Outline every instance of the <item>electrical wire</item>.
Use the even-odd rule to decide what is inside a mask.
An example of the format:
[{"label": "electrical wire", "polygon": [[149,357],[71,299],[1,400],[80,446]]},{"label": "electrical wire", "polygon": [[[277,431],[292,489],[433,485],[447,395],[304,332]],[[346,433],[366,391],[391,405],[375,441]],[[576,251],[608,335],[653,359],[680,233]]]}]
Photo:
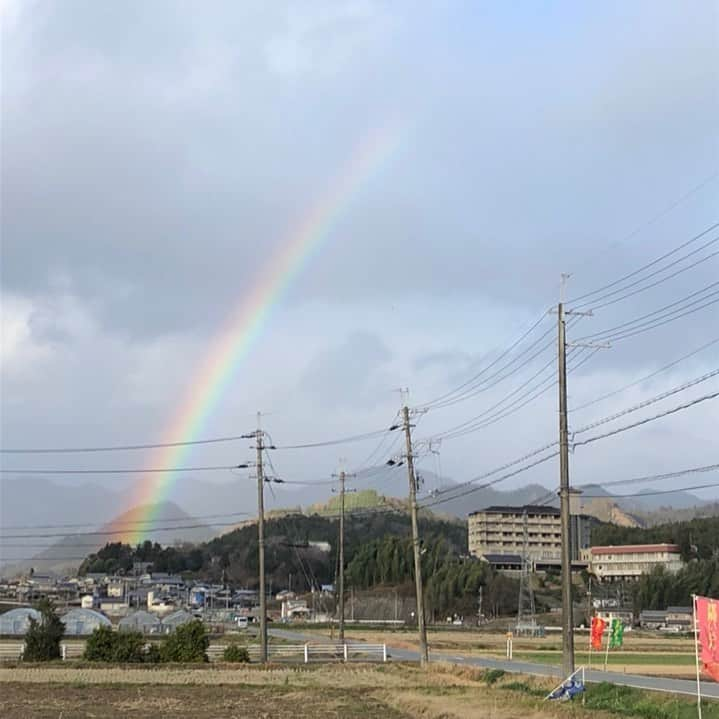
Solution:
[{"label": "electrical wire", "polygon": [[[498,422],[515,413],[547,392],[559,383],[551,376],[540,382],[500,411],[500,412],[485,419],[478,423],[474,423],[462,429],[456,427],[451,430],[447,430],[447,434],[442,433],[431,439],[447,440],[454,439],[476,432]],[[600,348],[592,348],[592,351],[573,366],[568,367],[568,374],[576,371],[587,362],[598,352]],[[580,356],[582,352],[590,348],[578,348],[575,358]],[[571,357],[575,349],[571,349],[567,356]]]},{"label": "electrical wire", "polygon": [[431,407],[458,392],[475,381],[500,361],[525,339],[542,323],[549,313],[545,310],[539,318],[518,338],[486,367],[454,389],[427,402],[418,407],[427,409]]},{"label": "electrical wire", "polygon": [[[123,535],[127,533],[128,529],[122,529],[118,530],[100,530],[84,532],[58,533],[26,534],[4,534],[0,539],[47,538],[61,538],[71,536],[106,536]],[[229,522],[225,523],[202,523],[181,525],[170,527],[150,528],[141,530],[143,534],[173,531],[180,529],[191,529],[235,526],[238,522]]]},{"label": "electrical wire", "polygon": [[664,392],[614,414],[597,420],[578,429],[573,431],[574,435],[580,434],[597,427],[644,408],[680,392],[704,382],[718,375],[719,375],[719,369],[716,369],[699,377],[672,388]]},{"label": "electrical wire", "polygon": [[[162,443],[154,443],[102,446],[39,448],[6,448],[0,447],[0,453],[11,454],[49,454],[72,453],[86,453],[139,450],[187,446],[229,442],[254,438],[254,432],[245,434],[197,440]],[[375,431],[336,439],[299,444],[295,444],[272,447],[278,450],[313,448],[354,442],[379,436],[389,430],[379,430]]]},{"label": "electrical wire", "polygon": [[65,469],[43,468],[34,469],[14,468],[0,467],[0,473],[24,475],[103,475],[130,474],[163,473],[197,472],[202,471],[229,471],[247,468],[247,465],[233,465],[231,466],[208,466],[186,467],[134,469]]},{"label": "electrical wire", "polygon": [[639,379],[601,396],[570,409],[569,412],[577,412],[611,397],[615,396],[626,390],[638,385],[677,365],[683,361],[692,357],[715,344],[719,343],[719,336],[711,341],[649,374]]},{"label": "electrical wire", "polygon": [[[591,306],[592,310],[597,310],[611,305],[655,287],[678,276],[691,269],[719,255],[719,251],[713,252],[695,261],[648,285],[626,292],[637,286],[675,266],[686,259],[718,242],[718,236],[688,254],[624,287],[619,288],[591,300],[572,307],[573,310],[581,309],[587,306]],[[601,301],[616,295],[621,295],[605,302]]]},{"label": "electrical wire", "polygon": [[[661,474],[649,475],[607,482],[603,482],[599,485],[604,488],[605,487],[632,484],[639,484],[649,482],[662,481],[668,479],[672,479],[692,474],[711,472],[719,470],[719,464],[712,464],[703,466],[690,468]],[[589,484],[579,485],[575,488],[580,489],[587,487],[596,486],[596,482]]]},{"label": "electrical wire", "polygon": [[[559,441],[554,441],[533,450],[516,459],[502,465],[494,469],[484,473],[472,479],[448,488],[442,492],[435,493],[435,496],[440,496],[445,493],[452,492],[475,483],[523,462],[544,452],[558,445]],[[556,452],[551,456],[556,456]]]},{"label": "electrical wire", "polygon": [[[213,514],[189,516],[173,518],[134,520],[130,520],[119,522],[111,521],[113,527],[124,526],[132,526],[140,524],[153,524],[191,520],[212,519],[239,516],[252,516],[252,514],[247,512],[235,512],[233,513]],[[27,525],[1,525],[0,532],[7,530],[32,529],[38,529],[73,528],[95,526],[94,523],[68,523],[64,524],[51,524],[41,525],[37,524]]]},{"label": "electrical wire", "polygon": [[575,305],[580,301],[598,294],[636,276],[645,270],[652,267],[697,241],[719,227],[719,222],[717,222],[678,246],[668,252],[646,264],[608,284],[579,296],[571,299],[567,304]]},{"label": "electrical wire", "polygon": [[704,395],[689,402],[672,408],[663,412],[602,434],[579,441],[573,441],[569,444],[574,448],[592,443],[597,441],[623,432],[643,425],[653,421],[675,413],[692,407],[703,402],[715,399],[719,396],[719,392]]},{"label": "electrical wire", "polygon": [[524,357],[552,332],[552,327],[531,344],[495,372],[479,382],[475,382],[466,390],[456,396],[430,406],[431,407],[422,406],[421,409],[437,409],[451,406],[470,399],[491,389],[517,373],[554,345],[554,341],[550,340],[542,345],[539,349],[513,369],[502,375],[503,372]]},{"label": "electrical wire", "polygon": [[423,508],[427,508],[448,502],[487,488],[497,484],[537,466],[559,455],[557,451],[547,456],[539,459],[525,466],[504,475],[492,481],[476,487],[472,487],[461,492],[444,498],[441,496],[433,501],[424,503],[418,506]]},{"label": "electrical wire", "polygon": [[[578,341],[586,341],[594,339],[613,340],[626,332],[633,332],[637,329],[651,325],[648,329],[673,321],[685,314],[663,321],[677,313],[683,312],[689,308],[702,302],[717,294],[719,290],[716,290],[705,297],[701,297],[686,305],[667,312],[665,310],[675,307],[698,295],[704,294],[709,290],[719,285],[719,281],[715,281],[707,286],[658,309],[610,328],[592,333],[581,337]],[[691,312],[701,310],[708,305],[702,305]],[[655,322],[661,322],[654,326]],[[641,320],[648,320],[646,323]]]},{"label": "electrical wire", "polygon": [[636,493],[626,494],[612,494],[608,493],[602,494],[584,494],[581,496],[588,498],[632,498],[675,494],[679,492],[685,492],[711,488],[719,486],[719,481],[712,483],[704,484],[665,490],[653,490]]},{"label": "electrical wire", "polygon": [[366,440],[381,436],[393,431],[397,427],[389,427],[391,428],[350,436],[333,440],[319,441],[300,444],[273,445],[268,449],[281,450],[288,450],[314,448],[332,446]]}]

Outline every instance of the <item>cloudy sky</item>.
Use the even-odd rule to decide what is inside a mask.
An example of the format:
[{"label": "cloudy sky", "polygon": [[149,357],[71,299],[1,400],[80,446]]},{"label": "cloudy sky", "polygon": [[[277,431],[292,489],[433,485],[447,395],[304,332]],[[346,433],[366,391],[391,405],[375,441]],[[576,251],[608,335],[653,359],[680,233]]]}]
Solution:
[{"label": "cloudy sky", "polygon": [[[8,0],[2,10],[2,444],[7,447],[100,445],[163,441],[189,396],[202,390],[197,374],[239,311],[258,291],[267,309],[193,439],[251,431],[258,410],[277,445],[331,439],[388,427],[399,406],[398,387],[410,387],[410,405],[427,403],[475,375],[558,300],[560,273],[571,273],[566,294],[573,298],[605,285],[681,245],[719,220],[719,11],[715,2],[384,2],[369,0],[297,2],[59,1]],[[577,450],[573,460],[573,482],[610,480],[716,462],[717,401]],[[719,336],[715,305],[599,351],[569,379],[570,404],[576,406],[647,375]],[[442,473],[465,481],[556,438],[556,391],[552,389],[504,420],[439,445]],[[716,255],[653,287],[583,318],[569,332],[576,338],[599,332],[672,303],[719,280]],[[431,437],[494,408],[551,359],[552,347],[520,370],[477,396],[426,412],[416,430],[417,438]],[[650,380],[571,415],[574,429],[717,368],[718,344]],[[374,441],[273,455],[278,474],[300,480],[327,479],[339,464],[357,468],[378,444]],[[158,458],[149,452],[64,456],[4,456],[4,468],[117,468],[149,466]],[[201,447],[182,457],[188,465],[225,464],[252,458],[246,443]],[[281,292],[269,293],[263,278],[281,270],[289,248],[305,232],[310,252],[286,274]],[[631,416],[647,416],[718,387],[715,378]],[[558,469],[549,462],[506,483],[556,483]],[[100,481],[132,494],[133,477]],[[198,472],[191,481],[250,481]],[[678,267],[704,258],[719,247],[714,243]],[[717,230],[687,247],[687,253],[718,236]],[[428,455],[422,465],[437,470],[437,455]],[[365,168],[346,171],[364,152]],[[549,315],[529,341],[551,327]],[[364,150],[384,137],[380,152]]]}]

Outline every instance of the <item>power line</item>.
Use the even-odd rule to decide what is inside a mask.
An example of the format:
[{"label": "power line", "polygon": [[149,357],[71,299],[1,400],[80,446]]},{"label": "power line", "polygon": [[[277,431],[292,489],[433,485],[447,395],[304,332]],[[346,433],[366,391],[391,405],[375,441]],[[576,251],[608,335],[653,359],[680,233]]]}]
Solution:
[{"label": "power line", "polygon": [[[232,513],[197,515],[190,517],[165,518],[161,519],[129,520],[121,522],[111,522],[113,527],[124,526],[132,526],[140,524],[152,524],[192,520],[210,519],[239,516],[253,516],[247,512],[235,512]],[[72,528],[94,526],[94,523],[66,523],[68,524],[30,525],[4,525],[0,527],[0,531],[8,530],[27,529],[50,529],[67,527]]]},{"label": "power line", "polygon": [[702,396],[682,405],[677,406],[658,414],[602,434],[583,440],[572,442],[572,447],[583,446],[594,442],[646,424],[650,422],[689,408],[705,401],[711,400],[719,397],[719,392],[714,393]]},{"label": "power line", "polygon": [[0,467],[0,473],[30,475],[100,475],[162,473],[197,472],[202,471],[229,471],[247,468],[250,466],[246,465],[216,466],[180,467],[166,468],[147,468],[119,469],[60,469],[48,468],[26,469]]},{"label": "power line", "polygon": [[676,394],[698,384],[702,383],[718,375],[719,375],[719,369],[714,370],[699,377],[684,383],[664,392],[614,414],[595,421],[580,428],[573,431],[574,435],[580,434],[631,413],[637,411]]},{"label": "power line", "polygon": [[[719,464],[714,464],[674,471],[673,472],[643,476],[601,483],[599,486],[604,487],[631,484],[638,484],[653,481],[662,481],[668,479],[672,479],[691,474],[710,472],[719,470]],[[579,485],[577,488],[596,486],[596,482],[591,484]]]},{"label": "power line", "polygon": [[[221,443],[243,440],[252,438],[255,434],[244,434],[197,440],[172,442],[100,446],[57,447],[53,448],[42,447],[22,448],[0,448],[0,453],[11,454],[50,454],[73,453],[93,453],[119,451],[141,450]],[[299,449],[328,446],[359,441],[379,436],[390,430],[378,430],[376,431],[330,440],[272,447],[279,450],[292,449]]]},{"label": "power line", "polygon": [[719,486],[719,482],[705,484],[671,489],[667,490],[653,490],[629,494],[612,494],[608,493],[602,494],[583,494],[583,497],[592,498],[630,498],[654,496],[671,494],[675,494],[679,492],[684,492],[705,489]]},{"label": "power line", "polygon": [[[494,469],[484,473],[472,479],[441,491],[435,493],[435,496],[440,496],[447,493],[453,492],[464,487],[471,485],[504,470],[521,463],[550,449],[556,446],[558,442],[554,441],[531,451],[516,459],[502,465]],[[555,454],[551,456],[556,456],[556,452]]]},{"label": "power line", "polygon": [[719,227],[719,222],[717,222],[678,246],[668,252],[646,264],[608,284],[579,296],[571,299],[567,304],[574,305],[580,301],[598,294],[636,276],[645,270],[659,263],[697,241],[718,227]]},{"label": "power line", "polygon": [[679,358],[649,374],[633,382],[627,384],[615,390],[572,408],[569,412],[576,412],[616,395],[644,382],[673,367],[683,361],[692,357],[711,346],[719,343],[719,337],[718,337],[687,354]]},{"label": "power line", "polygon": [[[473,376],[452,390],[421,405],[420,408],[426,409],[433,408],[447,399],[458,393],[466,387],[473,384],[485,373],[505,357],[516,347],[528,337],[548,316],[546,309],[541,316],[518,338],[489,364]],[[538,341],[545,337],[547,332],[540,337]]]},{"label": "power line", "polygon": [[[118,530],[100,530],[84,532],[58,533],[26,534],[3,534],[0,540],[11,539],[36,538],[60,538],[74,536],[106,536],[123,535],[131,530],[125,529]],[[229,522],[225,523],[203,523],[179,525],[170,527],[150,528],[141,530],[142,534],[165,532],[178,530],[219,527],[235,526],[237,522]]]},{"label": "power line", "polygon": [[11,454],[49,454],[72,453],[87,453],[152,449],[199,445],[237,441],[248,438],[244,435],[222,437],[198,440],[161,443],[136,444],[86,447],[25,448],[0,448],[0,453]]},{"label": "power line", "polygon": [[[580,341],[600,338],[604,340],[613,340],[627,332],[632,332],[643,327],[648,329],[665,324],[664,320],[679,312],[683,312],[689,308],[706,300],[719,292],[718,289],[704,297],[700,297],[690,303],[665,313],[665,311],[682,304],[693,297],[704,294],[709,290],[719,285],[719,281],[715,281],[707,286],[658,309],[613,327],[583,336]],[[672,322],[685,314],[666,320]],[[708,305],[703,305],[692,311],[697,311]],[[654,325],[655,321],[660,323]],[[646,323],[641,320],[648,320]]]},{"label": "power line", "polygon": [[551,331],[551,327],[531,344],[492,374],[480,382],[474,383],[465,391],[461,392],[457,396],[435,404],[428,409],[437,409],[451,406],[477,396],[491,389],[519,372],[553,345],[552,340],[544,344],[536,351],[514,368],[502,375],[502,372],[510,367],[536,347]]},{"label": "power line", "polygon": [[304,444],[272,445],[267,449],[282,450],[287,450],[326,447],[366,440],[378,437],[393,431],[398,428],[393,426],[386,429],[345,437],[338,439],[305,443]]},{"label": "power line", "polygon": [[547,461],[557,456],[560,452],[557,451],[545,457],[539,459],[530,464],[506,474],[492,481],[476,487],[472,487],[461,492],[445,498],[440,497],[433,501],[422,504],[420,508],[427,508],[451,501],[473,493],[497,484],[526,471]]},{"label": "power line", "polygon": [[[498,422],[515,413],[544,394],[557,385],[557,380],[551,375],[540,382],[498,412],[476,423],[472,420],[468,420],[471,424],[465,427],[465,423],[443,433],[436,435],[433,439],[449,440],[458,438],[478,431]],[[599,348],[594,348],[591,352],[574,365],[568,369],[568,373],[575,372],[595,355]],[[580,348],[576,352],[576,357],[589,348]],[[575,353],[575,350],[570,350],[569,356]],[[511,394],[505,397],[500,404],[506,400]]]},{"label": "power line", "polygon": [[[718,242],[718,236],[693,251],[661,268],[623,287],[614,290],[589,301],[573,306],[573,309],[580,309],[590,305],[595,310],[603,308],[655,287],[717,256],[719,251],[713,252],[689,264],[654,282],[639,288],[631,290],[635,287],[675,266],[686,259]],[[600,302],[610,297],[615,298],[604,302]]]},{"label": "power line", "polygon": [[[427,507],[464,496],[471,493],[494,485],[546,461],[559,454],[555,452],[513,472],[511,472],[488,483],[457,494],[455,489],[465,486],[470,485],[479,480],[507,467],[521,462],[530,457],[552,448],[559,443],[554,442],[538,449],[510,463],[474,479],[449,489],[445,492],[434,493],[441,499],[422,506]],[[719,396],[719,391],[693,400],[689,402],[670,409],[656,415],[606,433],[580,441],[571,443],[573,448],[578,446],[585,445],[645,424],[652,421],[689,408],[704,401],[713,399]],[[443,500],[440,498],[448,492],[453,495]]]}]

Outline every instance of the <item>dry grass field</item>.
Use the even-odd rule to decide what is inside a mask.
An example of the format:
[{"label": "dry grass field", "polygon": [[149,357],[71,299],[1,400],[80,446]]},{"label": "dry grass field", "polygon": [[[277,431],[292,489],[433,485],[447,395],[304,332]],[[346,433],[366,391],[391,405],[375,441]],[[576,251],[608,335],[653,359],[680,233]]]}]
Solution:
[{"label": "dry grass field", "polygon": [[[5,719],[68,719],[208,716],[216,719],[235,718],[390,719],[548,719],[552,717],[594,717],[633,716],[657,719],[683,719],[696,710],[691,700],[626,693],[611,687],[589,689],[587,706],[578,701],[566,703],[543,702],[543,696],[551,686],[547,681],[438,664],[425,671],[414,665],[391,664],[387,665],[319,665],[312,667],[270,667],[219,665],[192,667],[99,667],[84,665],[15,666],[0,669],[0,715]],[[719,702],[706,710],[704,719],[719,719]],[[641,711],[630,711],[630,699]]]},{"label": "dry grass field", "polygon": [[[608,664],[610,670],[656,676],[667,676],[692,679],[695,672],[693,640],[689,638],[635,631],[625,633],[624,648],[610,652]],[[469,656],[504,658],[506,650],[506,634],[495,631],[491,632],[474,629],[432,628],[427,631],[432,657],[444,657],[450,661],[458,654]],[[513,656],[515,660],[558,665],[561,661],[561,638],[555,634],[541,638],[514,637],[513,642]],[[358,639],[373,643],[385,642],[389,645],[414,650],[417,646],[417,633],[406,628],[381,630],[350,627],[346,629],[346,636],[350,639]],[[577,633],[575,641],[577,664],[589,664],[590,660],[587,650],[589,637],[587,633]],[[603,668],[604,654],[595,652],[590,661],[594,668]],[[325,635],[325,631],[302,628],[303,633]]]}]

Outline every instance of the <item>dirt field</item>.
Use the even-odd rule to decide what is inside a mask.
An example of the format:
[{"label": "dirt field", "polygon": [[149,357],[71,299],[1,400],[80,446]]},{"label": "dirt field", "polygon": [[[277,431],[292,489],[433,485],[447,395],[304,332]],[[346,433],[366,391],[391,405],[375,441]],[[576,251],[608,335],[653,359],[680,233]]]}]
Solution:
[{"label": "dirt field", "polygon": [[[295,719],[473,719],[480,716],[495,719],[549,719],[555,717],[590,717],[641,716],[627,710],[629,700],[613,694],[614,689],[596,689],[598,705],[583,707],[580,702],[557,704],[542,701],[551,684],[545,680],[483,672],[441,664],[424,671],[415,665],[326,665],[309,668],[274,667],[270,668],[221,665],[192,668],[141,668],[69,666],[20,666],[0,669],[0,715],[5,719],[64,719],[208,716],[218,719],[230,718]],[[645,710],[648,702],[656,702],[655,718],[682,719],[696,709],[691,700],[639,695]],[[719,719],[719,702],[705,712],[705,719]]]}]

